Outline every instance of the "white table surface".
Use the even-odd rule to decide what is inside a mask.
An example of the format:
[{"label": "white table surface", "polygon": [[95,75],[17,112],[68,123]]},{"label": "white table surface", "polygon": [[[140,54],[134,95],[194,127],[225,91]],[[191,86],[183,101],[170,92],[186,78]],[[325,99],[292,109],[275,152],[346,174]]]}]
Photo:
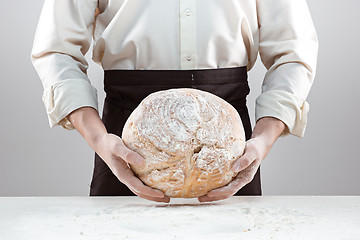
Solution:
[{"label": "white table surface", "polygon": [[171,199],[171,203],[158,203],[142,199],[138,197],[0,197],[0,240],[35,239],[140,239],[266,239],[352,239],[360,240],[360,196],[277,196],[245,197],[235,196],[228,199],[209,203],[200,203],[195,199]]}]

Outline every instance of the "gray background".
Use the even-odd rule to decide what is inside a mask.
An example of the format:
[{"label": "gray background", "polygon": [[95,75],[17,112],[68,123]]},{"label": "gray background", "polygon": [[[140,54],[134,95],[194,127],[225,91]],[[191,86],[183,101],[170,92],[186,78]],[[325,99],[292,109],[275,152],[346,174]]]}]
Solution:
[{"label": "gray background", "polygon": [[[334,1],[312,0],[308,3],[320,41],[317,75],[308,99],[310,106],[307,129],[303,139],[292,136],[281,138],[276,142],[269,154],[262,164],[262,183],[264,195],[359,195],[360,165],[358,154],[360,129],[358,125],[360,117],[359,104],[360,97],[358,93],[360,86],[359,76],[360,34],[356,28],[360,21],[360,1],[354,0]],[[0,105],[1,113],[0,124],[1,128],[0,143],[1,160],[0,165],[0,196],[35,196],[88,195],[92,174],[94,153],[77,131],[69,131],[60,127],[50,128],[41,96],[43,91],[41,82],[30,61],[30,55],[35,31],[42,5],[44,0],[21,1],[17,0],[3,0],[2,22],[0,20],[1,38],[1,84]],[[256,65],[249,73],[251,92],[248,100],[252,123],[254,123],[254,102],[260,91],[260,86],[266,70],[258,57]],[[102,107],[104,97],[102,79],[103,75],[102,68],[91,60],[91,51],[86,55],[90,65],[88,74],[94,86],[99,90],[99,106]]]}]

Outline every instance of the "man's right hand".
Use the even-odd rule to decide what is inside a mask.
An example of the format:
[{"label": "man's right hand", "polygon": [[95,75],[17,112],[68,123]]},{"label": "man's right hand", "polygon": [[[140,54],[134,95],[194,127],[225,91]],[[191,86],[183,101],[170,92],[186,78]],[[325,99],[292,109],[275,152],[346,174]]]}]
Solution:
[{"label": "man's right hand", "polygon": [[106,133],[99,140],[97,144],[97,154],[104,160],[111,170],[116,177],[124,184],[135,194],[142,198],[154,201],[161,202],[169,202],[170,198],[167,196],[165,196],[163,192],[145,185],[140,179],[136,177],[131,169],[127,163],[135,164],[139,165],[143,165],[145,161],[139,154],[126,147],[120,137],[116,135]]},{"label": "man's right hand", "polygon": [[135,164],[144,164],[144,159],[139,154],[126,147],[120,137],[116,135],[108,133],[96,109],[89,107],[81,107],[70,113],[67,117],[72,124],[83,137],[93,150],[101,157],[111,170],[115,176],[131,190],[135,194],[142,198],[158,202],[169,202],[170,198],[161,191],[145,185],[140,179],[136,177],[131,169],[128,165],[128,163]]}]

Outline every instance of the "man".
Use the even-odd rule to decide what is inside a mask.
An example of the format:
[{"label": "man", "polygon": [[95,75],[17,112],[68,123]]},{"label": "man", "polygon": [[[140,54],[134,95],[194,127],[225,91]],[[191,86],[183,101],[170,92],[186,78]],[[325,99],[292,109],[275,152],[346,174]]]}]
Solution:
[{"label": "man", "polygon": [[[237,177],[225,187],[209,191],[207,195],[199,197],[199,201],[213,201],[227,198],[233,195],[261,195],[260,164],[278,137],[290,134],[302,137],[305,129],[308,104],[305,100],[315,77],[318,41],[315,29],[305,0],[290,1],[286,0],[269,1],[265,0],[224,1],[210,0],[151,1],[147,0],[121,1],[101,0],[47,0],[44,4],[37,28],[31,59],[43,83],[44,89],[43,99],[49,118],[50,126],[60,125],[67,129],[77,129],[96,153],[93,179],[89,195],[135,195],[154,201],[169,202],[169,198],[160,191],[144,185],[133,173],[127,163],[142,164],[143,160],[140,155],[125,147],[121,139],[122,127],[130,113],[144,97],[152,92],[177,87],[193,87],[216,94],[233,105],[238,111],[244,124],[247,140],[245,154],[237,160],[233,167],[238,173]],[[258,52],[267,70],[263,83],[262,93],[256,100],[256,124],[252,132],[246,104],[246,96],[249,91],[247,83],[247,72],[254,66]],[[84,56],[94,39],[93,60],[103,67],[106,96],[102,120],[98,113],[96,89],[92,86],[86,74],[88,65]]]}]

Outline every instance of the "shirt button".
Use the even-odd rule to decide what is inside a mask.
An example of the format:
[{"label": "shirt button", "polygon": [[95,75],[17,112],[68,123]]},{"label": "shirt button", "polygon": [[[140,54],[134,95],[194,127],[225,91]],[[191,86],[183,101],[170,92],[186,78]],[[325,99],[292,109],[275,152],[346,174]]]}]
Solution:
[{"label": "shirt button", "polygon": [[190,9],[186,9],[185,12],[186,15],[189,16],[191,15],[192,11]]},{"label": "shirt button", "polygon": [[191,61],[192,57],[190,56],[186,56],[186,60],[189,61]]}]

